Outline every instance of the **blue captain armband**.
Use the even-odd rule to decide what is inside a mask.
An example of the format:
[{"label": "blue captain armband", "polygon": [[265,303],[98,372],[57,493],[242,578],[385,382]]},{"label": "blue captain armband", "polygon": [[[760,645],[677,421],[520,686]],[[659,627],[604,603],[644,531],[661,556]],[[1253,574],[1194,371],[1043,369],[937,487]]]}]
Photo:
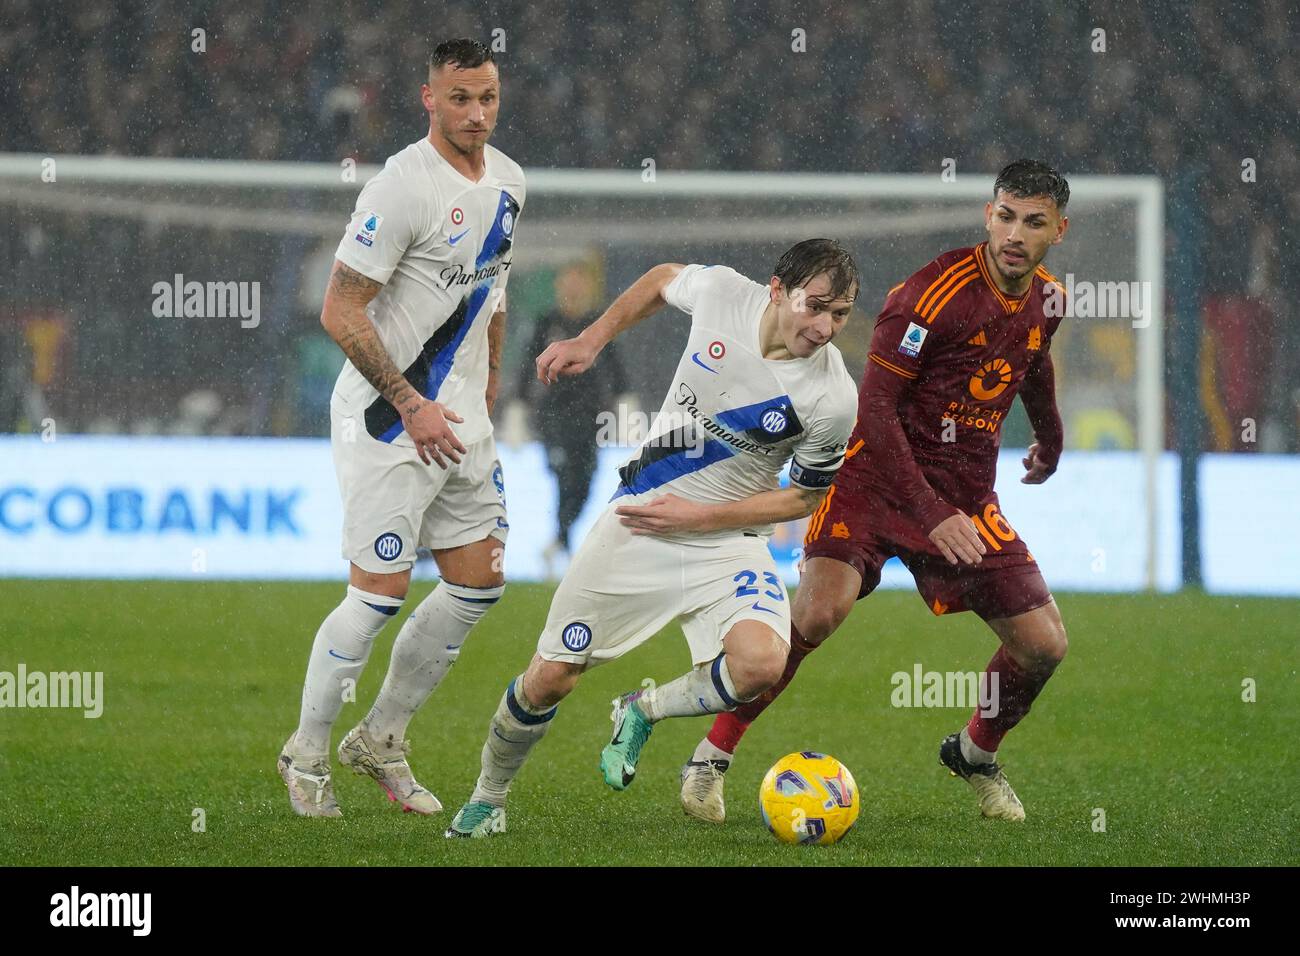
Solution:
[{"label": "blue captain armband", "polygon": [[790,468],[790,479],[792,484],[809,489],[820,489],[829,487],[832,483],[841,463],[842,459],[837,460],[816,466],[803,466],[796,460],[792,460]]}]

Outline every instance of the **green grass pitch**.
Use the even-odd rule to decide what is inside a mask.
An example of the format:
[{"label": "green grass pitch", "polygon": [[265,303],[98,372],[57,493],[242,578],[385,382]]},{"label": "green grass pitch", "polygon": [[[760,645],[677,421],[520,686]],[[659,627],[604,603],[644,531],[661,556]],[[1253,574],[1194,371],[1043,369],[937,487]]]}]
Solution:
[{"label": "green grass pitch", "polygon": [[[293,816],[274,765],[280,746],[295,724],[306,658],[317,624],[340,599],[340,584],[0,581],[0,671],[104,671],[105,710],[98,720],[67,710],[0,709],[0,864],[127,865],[472,865],[872,865],[1293,865],[1297,863],[1297,620],[1300,602],[1199,596],[1058,596],[1071,639],[1071,652],[1030,715],[1003,745],[1002,760],[1028,811],[1024,825],[982,820],[969,788],[937,765],[937,742],[967,720],[967,710],[892,708],[890,675],[920,663],[928,670],[981,670],[996,641],[973,614],[934,619],[914,593],[882,592],[861,603],[839,634],[807,661],[791,688],[751,731],[727,780],[729,820],[716,828],[683,817],[677,802],[678,769],[708,725],[708,717],[661,723],[646,749],[635,786],[621,794],[606,789],[597,770],[598,753],[608,738],[610,699],[646,679],[669,680],[689,666],[685,643],[676,628],[583,679],[515,784],[505,836],[482,841],[447,841],[441,833],[475,780],[485,727],[505,685],[531,658],[551,590],[515,584],[469,640],[457,666],[411,726],[413,770],[448,808],[430,819],[397,811],[372,781],[335,769],[342,820],[304,820]],[[758,781],[778,756],[803,748],[830,752],[851,767],[863,792],[859,824],[838,847],[780,846],[764,829],[757,807]],[[336,726],[335,742],[368,708],[383,677],[396,625],[381,634],[357,695]],[[205,811],[206,832],[192,832],[195,807]],[[1257,701],[1242,701],[1245,678],[1255,681]],[[416,585],[403,614],[430,588]],[[1096,832],[1097,808],[1105,813],[1105,832]]]}]

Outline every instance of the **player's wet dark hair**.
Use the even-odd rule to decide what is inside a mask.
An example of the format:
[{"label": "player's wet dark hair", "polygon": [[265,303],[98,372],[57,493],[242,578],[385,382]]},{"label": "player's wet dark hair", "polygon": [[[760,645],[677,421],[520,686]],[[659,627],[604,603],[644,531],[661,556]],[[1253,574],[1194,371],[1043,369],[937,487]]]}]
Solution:
[{"label": "player's wet dark hair", "polygon": [[458,38],[438,43],[429,59],[428,66],[430,71],[438,69],[444,65],[454,63],[457,69],[467,69],[477,67],[494,61],[493,55],[489,47],[479,41],[467,38]]},{"label": "player's wet dark hair", "polygon": [[855,299],[860,285],[858,268],[851,254],[834,239],[816,238],[799,242],[784,253],[773,270],[773,275],[777,277],[787,291],[804,286],[809,281],[821,273],[829,273],[831,282],[830,299],[846,298]]},{"label": "player's wet dark hair", "polygon": [[1018,198],[1045,196],[1052,198],[1059,210],[1063,211],[1068,203],[1070,195],[1069,183],[1060,173],[1044,162],[1027,159],[1018,159],[1005,166],[998,175],[994,185],[994,197],[1001,191],[1005,191]]}]

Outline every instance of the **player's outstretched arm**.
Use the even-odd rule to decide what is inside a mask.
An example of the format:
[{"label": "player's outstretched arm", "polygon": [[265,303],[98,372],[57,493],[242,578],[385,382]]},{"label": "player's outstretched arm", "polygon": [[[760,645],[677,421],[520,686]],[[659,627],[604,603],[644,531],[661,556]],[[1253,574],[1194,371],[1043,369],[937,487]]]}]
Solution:
[{"label": "player's outstretched arm", "polygon": [[366,314],[366,307],[382,288],[382,284],[336,260],[327,287],[321,317],[321,324],[367,381],[396,409],[422,460],[427,464],[432,461],[445,468],[444,456],[457,464],[465,448],[448,423],[464,421],[455,412],[427,399],[416,390],[396,366],[384,347],[372,322]]},{"label": "player's outstretched arm", "polygon": [[1063,424],[1055,398],[1054,369],[1050,355],[1045,353],[1028,367],[1019,395],[1030,420],[1035,439],[1022,463],[1027,471],[1020,481],[1027,484],[1041,484],[1055,472],[1063,447]]},{"label": "player's outstretched arm", "polygon": [[550,386],[561,376],[579,375],[589,369],[602,349],[619,334],[642,321],[666,305],[664,290],[683,268],[682,264],[666,263],[650,269],[626,290],[589,326],[579,336],[550,344],[536,360],[538,380]]},{"label": "player's outstretched arm", "polygon": [[658,535],[691,532],[707,532],[745,528],[794,520],[808,516],[820,505],[827,492],[825,488],[813,489],[791,486],[724,503],[705,503],[692,501],[669,493],[640,506],[628,505],[615,508],[621,522],[636,534]]}]

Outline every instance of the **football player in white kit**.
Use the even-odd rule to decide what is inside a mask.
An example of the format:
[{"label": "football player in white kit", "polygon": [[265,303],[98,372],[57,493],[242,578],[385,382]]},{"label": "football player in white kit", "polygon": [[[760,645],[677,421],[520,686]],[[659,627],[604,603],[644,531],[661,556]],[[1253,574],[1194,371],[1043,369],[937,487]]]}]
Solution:
[{"label": "football player in white kit", "polygon": [[[860,282],[851,256],[831,239],[800,242],[780,259],[768,284],[757,283],[724,266],[662,264],[645,273],[578,337],[551,344],[537,359],[538,377],[545,383],[587,371],[607,342],[668,304],[692,316],[688,343],[648,440],[620,470],[621,484],[606,510],[588,533],[556,593],[532,663],[507,688],[490,723],[475,791],[453,820],[447,837],[481,837],[505,831],[505,799],[511,782],[584,670],[629,652],[674,620],[680,620],[695,667],[669,683],[614,700],[614,734],[599,761],[606,784],[619,791],[631,785],[642,748],[658,719],[723,712],[759,695],[781,676],[790,646],[787,592],[766,543],[774,524],[807,516],[817,508],[841,463],[857,412],[857,388],[831,340],[846,324]],[[792,458],[790,488],[780,488],[780,474]]]},{"label": "football player in white kit", "polygon": [[505,329],[504,298],[515,226],[526,196],[519,165],[487,143],[497,120],[501,84],[488,47],[462,38],[440,44],[432,54],[421,98],[430,118],[429,135],[392,156],[362,190],[337,251],[320,321],[348,357],[331,399],[331,445],[343,503],[343,556],[351,562],[348,592],[316,634],[308,665],[298,727],[284,746],[277,763],[295,812],[307,816],[339,817],[330,779],[331,728],[362,671],[375,638],[404,602],[418,547],[431,548],[442,581],[406,620],[396,638],[386,679],[370,712],[339,744],[340,762],[375,779],[404,809],[427,814],[442,809],[434,795],[416,782],[406,761],[408,721],[448,672],[471,628],[503,594],[502,553],[507,534],[504,488],[489,417],[496,393]]}]

